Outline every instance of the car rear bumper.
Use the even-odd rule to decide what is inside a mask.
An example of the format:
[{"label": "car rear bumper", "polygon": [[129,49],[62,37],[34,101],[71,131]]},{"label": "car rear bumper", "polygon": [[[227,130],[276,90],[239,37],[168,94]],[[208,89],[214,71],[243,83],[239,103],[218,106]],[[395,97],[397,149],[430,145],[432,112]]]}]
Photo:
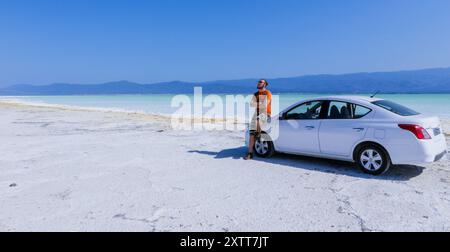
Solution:
[{"label": "car rear bumper", "polygon": [[447,153],[447,146],[445,137],[440,137],[440,138],[429,141],[425,141],[422,145],[422,149],[423,149],[425,156],[424,154],[425,160],[424,158],[424,163],[431,163],[436,162],[444,158]]},{"label": "car rear bumper", "polygon": [[445,137],[439,137],[441,138],[430,140],[418,140],[414,143],[415,142],[410,142],[407,144],[398,144],[389,146],[388,151],[391,156],[392,164],[423,164],[436,162],[443,159],[447,153],[447,146]]}]

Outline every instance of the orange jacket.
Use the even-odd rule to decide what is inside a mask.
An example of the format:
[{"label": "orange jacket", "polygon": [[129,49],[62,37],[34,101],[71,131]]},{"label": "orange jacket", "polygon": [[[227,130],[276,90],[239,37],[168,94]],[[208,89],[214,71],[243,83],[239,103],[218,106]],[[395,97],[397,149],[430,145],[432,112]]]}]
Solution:
[{"label": "orange jacket", "polygon": [[[261,91],[261,90],[254,94],[254,102],[256,102],[257,111],[257,115],[259,115],[263,113],[268,115],[271,116],[272,108],[272,95],[270,91],[268,90]],[[265,106],[265,110],[264,112],[264,108]]]}]

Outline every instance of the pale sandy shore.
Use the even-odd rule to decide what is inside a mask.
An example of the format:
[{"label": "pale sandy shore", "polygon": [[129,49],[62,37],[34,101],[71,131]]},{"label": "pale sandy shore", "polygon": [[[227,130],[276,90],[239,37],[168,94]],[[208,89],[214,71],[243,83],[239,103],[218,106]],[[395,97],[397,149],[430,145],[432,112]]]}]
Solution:
[{"label": "pale sandy shore", "polygon": [[[269,160],[259,159],[247,162],[239,158],[245,153],[243,132],[198,132],[174,131],[164,118],[133,114],[19,105],[0,102],[0,231],[450,231],[450,163],[447,159],[433,165],[395,167],[382,177],[372,177],[364,174],[348,163],[302,157],[279,155]],[[448,134],[450,124],[446,121],[445,127]]]}]

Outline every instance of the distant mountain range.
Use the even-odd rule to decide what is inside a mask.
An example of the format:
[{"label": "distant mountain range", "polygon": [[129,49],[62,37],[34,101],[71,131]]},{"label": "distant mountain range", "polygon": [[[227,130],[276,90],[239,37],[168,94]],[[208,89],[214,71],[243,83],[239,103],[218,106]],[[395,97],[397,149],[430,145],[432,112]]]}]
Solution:
[{"label": "distant mountain range", "polygon": [[[336,75],[315,75],[286,78],[269,79],[270,89],[273,93],[302,92],[313,93],[372,93],[378,91],[385,93],[450,93],[450,68],[437,68],[420,70],[391,72],[359,73]],[[199,83],[183,82],[179,81],[150,84],[142,84],[122,81],[99,84],[69,84],[63,83],[40,86],[28,85],[16,85],[0,89],[0,95],[88,95],[137,94],[181,94],[192,93],[194,87],[202,86],[204,93],[249,93],[254,92],[257,79],[245,79],[243,80],[232,80],[214,81]]]}]

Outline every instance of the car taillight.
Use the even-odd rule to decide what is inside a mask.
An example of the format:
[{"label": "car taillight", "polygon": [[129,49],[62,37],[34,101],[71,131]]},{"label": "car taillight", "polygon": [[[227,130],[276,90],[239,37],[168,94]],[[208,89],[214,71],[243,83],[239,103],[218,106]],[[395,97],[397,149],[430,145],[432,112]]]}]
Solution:
[{"label": "car taillight", "polygon": [[403,129],[411,132],[419,139],[431,139],[431,137],[426,130],[422,127],[418,125],[406,124],[399,124],[399,127]]}]

